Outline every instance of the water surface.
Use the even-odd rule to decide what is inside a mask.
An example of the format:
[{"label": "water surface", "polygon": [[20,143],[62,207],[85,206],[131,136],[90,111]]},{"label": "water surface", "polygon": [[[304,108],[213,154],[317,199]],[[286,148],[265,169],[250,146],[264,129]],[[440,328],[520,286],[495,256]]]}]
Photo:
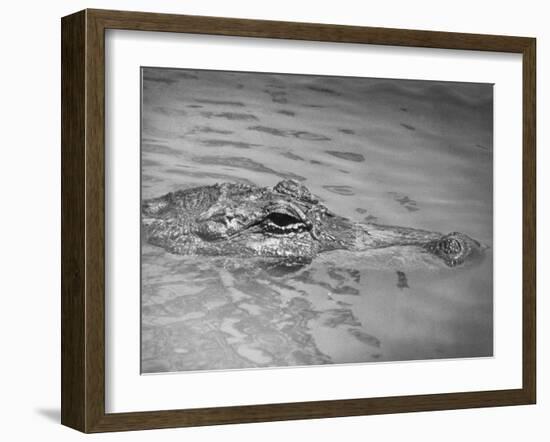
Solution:
[{"label": "water surface", "polygon": [[331,211],[356,221],[400,225],[442,232],[461,231],[489,246],[482,263],[449,269],[409,248],[379,251],[361,256],[340,252],[325,254],[306,266],[285,267],[273,262],[225,257],[213,258],[176,256],[143,242],[142,247],[142,373],[245,368],[491,356],[493,349],[492,246],[492,85],[478,84],[265,74],[145,68],[143,72],[142,117],[142,198],[156,197],[171,191],[227,181],[272,186],[282,179],[294,178],[309,188]]}]

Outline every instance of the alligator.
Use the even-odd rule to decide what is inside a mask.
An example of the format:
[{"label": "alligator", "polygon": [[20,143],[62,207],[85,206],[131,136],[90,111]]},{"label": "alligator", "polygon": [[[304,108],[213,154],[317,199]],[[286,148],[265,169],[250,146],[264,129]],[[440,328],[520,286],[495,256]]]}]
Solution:
[{"label": "alligator", "polygon": [[235,183],[226,183],[203,186],[172,192],[156,198],[144,200],[141,206],[142,236],[145,241],[175,254],[184,255],[278,258],[300,262],[310,262],[321,253],[339,250],[366,252],[377,249],[399,246],[416,246],[420,252],[436,257],[448,267],[459,266],[482,254],[485,246],[463,233],[455,232],[446,234],[411,228],[373,223],[359,223],[333,213],[314,196],[303,184],[291,179],[286,179],[271,187],[261,187],[249,184]]}]

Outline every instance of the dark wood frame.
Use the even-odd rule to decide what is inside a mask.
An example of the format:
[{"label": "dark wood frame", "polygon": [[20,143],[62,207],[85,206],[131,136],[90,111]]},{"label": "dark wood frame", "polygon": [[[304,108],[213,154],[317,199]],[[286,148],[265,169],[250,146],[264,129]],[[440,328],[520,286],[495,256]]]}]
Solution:
[{"label": "dark wood frame", "polygon": [[[62,399],[61,420],[63,424],[85,432],[98,432],[346,416],[527,404],[536,402],[536,143],[536,40],[532,38],[302,23],[99,10],[86,10],[62,18],[62,307]],[[109,414],[105,412],[105,276],[104,261],[105,239],[105,163],[105,83],[105,29],[118,29],[287,39],[517,53],[523,56],[523,386],[519,389],[291,403]]]}]

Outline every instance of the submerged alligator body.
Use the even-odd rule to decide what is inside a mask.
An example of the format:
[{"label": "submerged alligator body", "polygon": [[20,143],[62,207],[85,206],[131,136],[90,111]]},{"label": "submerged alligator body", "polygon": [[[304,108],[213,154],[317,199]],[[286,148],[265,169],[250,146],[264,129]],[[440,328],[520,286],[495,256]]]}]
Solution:
[{"label": "submerged alligator body", "polygon": [[460,265],[481,254],[483,247],[479,242],[462,233],[455,232],[444,234],[423,230],[370,223],[357,223],[333,213],[316,199],[305,186],[293,180],[283,180],[273,187],[258,187],[244,184],[226,183],[200,187],[169,193],[163,196],[143,201],[141,209],[142,217],[142,233],[146,241],[176,254],[187,255],[228,256],[278,258],[308,262],[320,253],[337,250],[347,250],[361,252],[396,246],[416,246],[421,253],[427,253],[437,257],[449,267]]}]

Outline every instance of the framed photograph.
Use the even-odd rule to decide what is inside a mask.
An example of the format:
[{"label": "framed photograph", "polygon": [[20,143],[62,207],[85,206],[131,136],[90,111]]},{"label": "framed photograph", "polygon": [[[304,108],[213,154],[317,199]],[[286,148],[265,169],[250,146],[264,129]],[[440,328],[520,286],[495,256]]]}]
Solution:
[{"label": "framed photograph", "polygon": [[97,10],[87,10],[62,18],[62,423],[83,433],[529,404],[536,399],[535,296],[536,267],[535,230],[535,42],[534,38]]}]

